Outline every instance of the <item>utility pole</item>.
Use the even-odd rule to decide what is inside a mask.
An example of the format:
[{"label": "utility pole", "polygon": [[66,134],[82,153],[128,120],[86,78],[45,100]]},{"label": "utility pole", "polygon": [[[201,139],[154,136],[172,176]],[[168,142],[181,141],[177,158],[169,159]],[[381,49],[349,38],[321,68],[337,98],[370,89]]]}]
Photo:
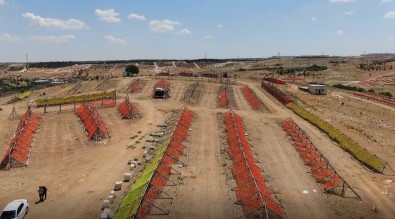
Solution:
[{"label": "utility pole", "polygon": [[26,68],[29,69],[29,65],[28,54],[26,54],[26,59],[27,61]]}]

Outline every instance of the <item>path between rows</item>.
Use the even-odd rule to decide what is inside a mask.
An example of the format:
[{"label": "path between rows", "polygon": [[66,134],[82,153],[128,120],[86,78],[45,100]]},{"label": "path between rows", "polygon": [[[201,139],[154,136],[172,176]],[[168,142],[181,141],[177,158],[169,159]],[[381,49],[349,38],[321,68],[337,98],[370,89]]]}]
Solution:
[{"label": "path between rows", "polygon": [[185,178],[179,188],[178,195],[174,204],[174,208],[172,218],[181,218],[185,217],[192,218],[234,218],[234,214],[232,208],[232,203],[230,199],[228,188],[225,181],[225,176],[221,165],[220,156],[221,142],[219,137],[220,135],[216,121],[216,113],[212,111],[196,111],[198,115],[192,127],[192,143],[188,150],[189,154],[187,166],[184,169]]}]

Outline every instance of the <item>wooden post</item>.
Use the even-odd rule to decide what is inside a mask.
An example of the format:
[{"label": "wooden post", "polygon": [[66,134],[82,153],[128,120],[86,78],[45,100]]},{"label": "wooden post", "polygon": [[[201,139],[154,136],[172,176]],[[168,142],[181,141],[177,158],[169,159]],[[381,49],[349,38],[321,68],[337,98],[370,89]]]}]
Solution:
[{"label": "wooden post", "polygon": [[105,92],[104,91],[104,96],[103,94],[104,97],[102,97],[102,98],[101,101],[102,99],[101,104],[102,108],[104,104]]}]

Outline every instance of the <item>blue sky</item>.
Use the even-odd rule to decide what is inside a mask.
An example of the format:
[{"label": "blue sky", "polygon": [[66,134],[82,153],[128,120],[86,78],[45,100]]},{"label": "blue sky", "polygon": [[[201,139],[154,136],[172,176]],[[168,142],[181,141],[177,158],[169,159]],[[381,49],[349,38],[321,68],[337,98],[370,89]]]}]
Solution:
[{"label": "blue sky", "polygon": [[17,61],[24,61],[27,52],[31,61],[51,61],[129,59],[186,59],[203,58],[206,51],[208,58],[267,57],[274,55],[311,55],[324,53],[330,55],[359,55],[363,53],[384,52],[395,52],[395,0],[182,0],[69,0],[65,1],[45,0],[0,0],[0,62]]}]

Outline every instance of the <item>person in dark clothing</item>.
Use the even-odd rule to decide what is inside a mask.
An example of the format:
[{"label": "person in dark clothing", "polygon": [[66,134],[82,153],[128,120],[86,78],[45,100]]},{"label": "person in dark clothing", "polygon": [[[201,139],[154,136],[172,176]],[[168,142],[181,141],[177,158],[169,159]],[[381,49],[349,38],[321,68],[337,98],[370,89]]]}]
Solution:
[{"label": "person in dark clothing", "polygon": [[39,186],[38,192],[39,194],[40,201],[44,201],[43,197],[44,195],[44,190],[42,186]]},{"label": "person in dark clothing", "polygon": [[47,187],[45,186],[41,186],[43,189],[43,200],[46,200],[47,196]]}]

